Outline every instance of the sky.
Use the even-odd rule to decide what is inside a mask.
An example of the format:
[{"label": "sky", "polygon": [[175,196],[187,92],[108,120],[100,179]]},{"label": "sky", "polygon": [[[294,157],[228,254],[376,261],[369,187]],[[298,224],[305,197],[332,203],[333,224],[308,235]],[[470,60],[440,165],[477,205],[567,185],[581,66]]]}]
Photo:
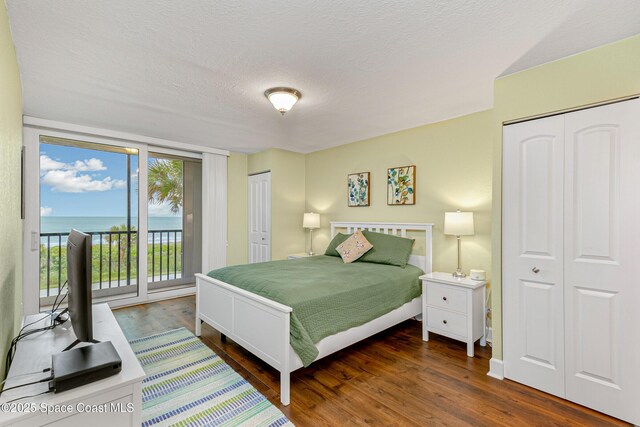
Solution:
[{"label": "sky", "polygon": [[[40,147],[40,206],[41,216],[126,216],[126,154],[42,143]],[[138,155],[131,155],[132,202],[131,209],[132,216],[137,216],[137,181]],[[173,216],[167,205],[149,205],[149,216]]]}]

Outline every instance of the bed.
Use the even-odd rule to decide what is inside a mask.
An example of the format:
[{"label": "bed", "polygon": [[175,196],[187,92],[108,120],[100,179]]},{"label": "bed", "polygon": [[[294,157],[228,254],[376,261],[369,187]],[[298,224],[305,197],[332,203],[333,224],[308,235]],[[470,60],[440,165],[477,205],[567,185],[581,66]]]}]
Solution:
[{"label": "bed", "polygon": [[[282,292],[276,285],[269,298],[231,284],[235,281],[240,284],[243,279],[241,269],[227,268],[216,278],[203,274],[196,274],[196,335],[201,335],[201,323],[205,322],[249,351],[280,372],[280,397],[282,404],[288,405],[290,401],[290,373],[308,364],[399,323],[422,313],[420,293],[408,285],[403,285],[400,277],[414,275],[421,270],[426,273],[431,272],[432,260],[431,252],[432,224],[411,224],[364,222],[331,222],[331,238],[339,229],[351,233],[359,229],[405,237],[411,234],[420,244],[424,243],[424,255],[410,255],[409,266],[397,275],[392,291],[412,299],[392,309],[381,307],[375,318],[364,323],[351,319],[343,319],[348,329],[337,332],[324,327],[319,341],[315,341],[313,336],[300,340],[306,318],[315,318],[326,314],[314,308],[324,301],[327,308],[326,316],[336,316],[337,312],[331,312],[330,294],[320,291],[314,295],[313,307],[303,302],[287,305],[278,302],[282,293],[287,291],[294,295],[297,290],[294,278],[299,277],[301,282],[309,278],[319,280],[336,269],[336,278],[340,269],[349,269],[354,273],[366,272],[370,277],[380,276],[380,280],[368,282],[356,287],[355,292],[360,292],[363,307],[376,311],[380,301],[369,303],[365,300],[367,293],[372,297],[384,290],[381,286],[381,280],[389,281],[389,270],[375,264],[365,266],[358,262],[342,267],[340,259],[331,260],[325,256],[252,265],[254,277],[252,290],[262,281],[272,283],[279,278],[272,270],[286,270],[282,275]],[[343,296],[344,304],[354,304],[356,300],[353,296]],[[394,294],[388,294],[384,299],[393,304]],[[313,341],[313,349],[308,348],[309,340]]]}]

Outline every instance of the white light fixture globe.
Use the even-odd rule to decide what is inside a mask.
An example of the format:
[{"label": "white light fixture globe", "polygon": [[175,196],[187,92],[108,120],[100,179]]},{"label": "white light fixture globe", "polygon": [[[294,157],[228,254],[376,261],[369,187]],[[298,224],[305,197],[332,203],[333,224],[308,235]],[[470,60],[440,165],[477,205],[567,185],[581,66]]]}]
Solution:
[{"label": "white light fixture globe", "polygon": [[277,110],[283,115],[291,109],[301,97],[301,93],[297,90],[292,88],[282,87],[278,87],[276,88],[272,88],[265,91],[265,95]]}]

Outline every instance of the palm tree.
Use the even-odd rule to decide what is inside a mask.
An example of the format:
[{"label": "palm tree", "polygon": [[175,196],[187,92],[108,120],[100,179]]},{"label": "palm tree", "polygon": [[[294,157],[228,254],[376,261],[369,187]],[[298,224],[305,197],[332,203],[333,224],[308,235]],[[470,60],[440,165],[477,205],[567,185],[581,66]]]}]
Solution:
[{"label": "palm tree", "polygon": [[[137,245],[137,233],[134,233],[136,229],[132,225],[129,233],[127,233],[127,224],[122,224],[119,226],[113,226],[108,230],[112,233],[105,237],[106,244],[110,246],[109,251],[112,251],[113,247],[119,248],[120,250],[118,256],[121,263],[125,263],[128,250],[129,250]],[[127,236],[130,235],[130,241],[131,247],[127,246],[128,241]],[[116,234],[117,232],[121,232],[120,234]]]},{"label": "palm tree", "polygon": [[183,166],[182,161],[178,160],[157,159],[153,159],[149,167],[149,171],[148,178],[149,182],[148,187],[148,199],[150,203],[159,204],[168,203],[172,213],[178,213],[183,204]]}]

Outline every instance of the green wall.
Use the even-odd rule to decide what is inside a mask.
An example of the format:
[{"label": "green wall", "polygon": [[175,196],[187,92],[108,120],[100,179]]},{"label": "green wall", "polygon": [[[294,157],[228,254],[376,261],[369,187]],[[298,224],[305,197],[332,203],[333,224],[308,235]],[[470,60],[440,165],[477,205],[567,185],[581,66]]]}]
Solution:
[{"label": "green wall", "polygon": [[[308,232],[302,228],[302,213],[312,211],[321,213],[321,229],[314,232],[314,252],[322,253],[330,239],[330,221],[431,222],[435,224],[433,246],[434,270],[455,271],[457,257],[455,237],[442,235],[444,212],[459,208],[474,211],[476,234],[463,239],[463,267],[466,272],[471,268],[485,269],[491,276],[491,238],[492,114],[490,110],[454,119],[381,136],[304,155],[279,149],[271,149],[248,156],[246,172],[252,174],[267,171],[272,171],[272,259],[284,259],[288,254],[306,251],[308,243]],[[229,264],[245,262],[247,251],[247,206],[246,181],[233,176],[244,172],[241,155],[232,153],[229,162],[229,237]],[[416,204],[412,206],[387,206],[386,201],[386,169],[390,167],[415,164],[417,169]],[[347,208],[346,178],[348,173],[371,171],[371,207]],[[423,241],[417,240],[416,253],[424,253]]]},{"label": "green wall", "polygon": [[302,220],[305,209],[305,155],[279,149],[270,149],[259,153],[249,155],[248,162],[248,173],[253,174],[267,171],[271,171],[271,260],[286,259],[287,255],[304,251],[305,231],[302,227]]},{"label": "green wall", "polygon": [[0,378],[4,377],[4,356],[8,349],[8,345],[20,326],[22,314],[22,222],[20,218],[20,200],[21,178],[20,165],[22,138],[22,109],[21,84],[15,51],[10,31],[8,18],[4,2],[0,6],[0,183],[0,207],[0,237],[0,308]]},{"label": "green wall", "polygon": [[494,224],[492,238],[492,270],[493,356],[498,359],[502,359],[502,338],[501,247],[501,225],[502,124],[506,121],[575,108],[640,93],[640,35],[623,40],[514,74],[497,79],[494,86],[494,95],[493,194],[492,224]]},{"label": "green wall", "polygon": [[[467,273],[470,268],[485,269],[490,276],[491,231],[492,115],[490,110],[381,136],[308,154],[306,158],[306,210],[320,212],[322,228],[315,233],[314,248],[316,252],[324,251],[330,239],[330,221],[374,221],[434,223],[433,248],[433,265],[435,271],[455,271],[457,259],[456,237],[443,235],[444,212],[458,209],[474,211],[475,235],[462,238],[462,267]],[[416,204],[411,206],[388,206],[386,199],[386,171],[390,166],[416,165]],[[351,173],[370,171],[370,207],[347,207],[347,175]],[[416,252],[423,252],[423,248],[418,248]]]}]

